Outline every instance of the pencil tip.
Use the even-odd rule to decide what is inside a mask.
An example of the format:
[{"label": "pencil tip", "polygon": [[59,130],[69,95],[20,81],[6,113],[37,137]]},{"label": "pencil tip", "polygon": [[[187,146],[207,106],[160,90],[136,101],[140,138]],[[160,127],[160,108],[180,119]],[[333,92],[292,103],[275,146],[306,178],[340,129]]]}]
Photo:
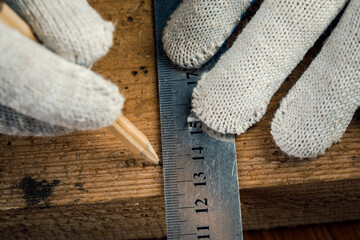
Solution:
[{"label": "pencil tip", "polygon": [[159,161],[158,164],[159,166],[163,166],[163,163]]},{"label": "pencil tip", "polygon": [[148,151],[150,151],[155,157],[156,155],[157,160],[158,159],[157,155],[155,151],[150,143],[148,143],[147,146]]},{"label": "pencil tip", "polygon": [[160,165],[159,163],[160,161],[155,151],[149,142],[147,145],[147,149],[150,154],[151,155],[153,160],[154,160],[154,162]]},{"label": "pencil tip", "polygon": [[149,161],[150,161],[154,164],[158,164],[160,161],[157,155],[152,153],[153,152],[149,152],[149,150],[145,149],[141,154],[143,157]]}]

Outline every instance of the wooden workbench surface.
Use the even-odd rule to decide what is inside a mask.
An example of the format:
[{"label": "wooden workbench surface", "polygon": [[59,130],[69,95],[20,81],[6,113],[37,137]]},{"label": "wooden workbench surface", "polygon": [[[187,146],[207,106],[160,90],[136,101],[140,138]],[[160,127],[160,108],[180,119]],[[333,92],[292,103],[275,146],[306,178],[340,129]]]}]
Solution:
[{"label": "wooden workbench surface", "polygon": [[[161,237],[166,234],[162,167],[147,164],[133,157],[123,144],[105,130],[89,132],[78,132],[63,136],[49,138],[17,137],[0,135],[0,239],[5,239],[30,237],[63,239],[71,237],[79,239],[97,239],[101,237],[121,239],[133,239]],[[360,112],[356,114],[340,143],[336,144],[320,158],[302,160],[286,157],[275,144],[270,134],[270,123],[280,101],[304,70],[316,52],[316,46],[297,67],[273,98],[264,118],[236,139],[239,179],[244,229],[252,229],[354,219],[360,219]],[[130,0],[91,0],[90,2],[104,18],[117,23],[113,46],[109,54],[94,65],[93,70],[118,85],[121,92],[127,99],[122,113],[147,135],[159,156],[161,156],[161,147],[158,92],[157,87],[152,1]]]}]

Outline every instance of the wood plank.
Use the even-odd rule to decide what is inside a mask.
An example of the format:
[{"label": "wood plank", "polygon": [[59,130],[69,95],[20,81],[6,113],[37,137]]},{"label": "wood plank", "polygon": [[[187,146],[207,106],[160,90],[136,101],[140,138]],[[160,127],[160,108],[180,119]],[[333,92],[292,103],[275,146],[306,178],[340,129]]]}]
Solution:
[{"label": "wood plank", "polygon": [[[123,239],[157,238],[165,235],[165,218],[162,168],[145,163],[133,157],[123,144],[105,130],[89,132],[78,132],[59,137],[47,138],[0,136],[0,223],[0,237],[12,238],[37,237],[46,236],[64,239],[70,236],[87,239],[97,239],[101,237]],[[287,157],[275,144],[270,134],[270,123],[280,100],[299,77],[319,49],[319,43],[305,58],[294,71],[273,98],[264,118],[236,140],[240,190],[245,229],[253,229],[354,219],[360,218],[360,112],[357,113],[347,130],[341,142],[335,145],[323,156],[316,159],[301,160]],[[126,100],[123,113],[130,120],[148,137],[158,155],[161,156],[161,148],[158,95],[157,86],[152,1],[128,0],[115,1],[107,0],[91,0],[90,2],[101,14],[105,19],[116,22],[116,32],[114,38],[114,45],[108,55],[94,65],[95,71],[118,85]],[[24,185],[43,190],[40,195],[25,194]]]},{"label": "wood plank", "polygon": [[247,240],[289,240],[287,239],[296,240],[319,240],[317,239],[326,240],[347,240],[360,239],[360,221],[352,221],[354,222],[336,223],[328,224],[324,224],[305,226],[293,228],[278,228],[269,230],[253,231],[246,231],[244,234],[244,239]]}]

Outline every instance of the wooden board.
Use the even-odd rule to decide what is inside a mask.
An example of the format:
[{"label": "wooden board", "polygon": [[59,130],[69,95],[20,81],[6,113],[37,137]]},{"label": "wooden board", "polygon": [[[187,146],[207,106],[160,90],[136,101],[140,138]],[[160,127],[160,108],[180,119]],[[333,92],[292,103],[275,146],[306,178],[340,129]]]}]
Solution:
[{"label": "wooden board", "polygon": [[320,240],[349,240],[360,239],[360,221],[350,221],[352,222],[336,223],[329,223],[325,224],[311,225],[295,227],[286,227],[264,230],[244,231],[244,239],[247,240],[306,240]]},{"label": "wooden board", "polygon": [[[127,151],[125,146],[105,130],[89,132],[78,132],[63,136],[47,138],[0,136],[0,239],[37,238],[65,239],[70,237],[78,239],[97,239],[102,238],[130,239],[153,238],[166,236],[162,167],[147,164],[135,158]],[[274,142],[269,132],[271,120],[282,98],[299,77],[319,49],[319,43],[307,55],[290,76],[273,98],[264,118],[236,140],[240,190],[244,229],[254,229],[324,222],[360,219],[360,112],[356,114],[340,143],[336,144],[323,156],[316,159],[299,160],[284,155]],[[109,54],[94,65],[93,70],[118,85],[126,100],[123,114],[147,135],[159,156],[161,156],[161,148],[158,93],[157,88],[154,34],[152,1],[128,0],[115,1],[107,0],[90,0],[91,5],[106,19],[117,23],[113,46]]]}]

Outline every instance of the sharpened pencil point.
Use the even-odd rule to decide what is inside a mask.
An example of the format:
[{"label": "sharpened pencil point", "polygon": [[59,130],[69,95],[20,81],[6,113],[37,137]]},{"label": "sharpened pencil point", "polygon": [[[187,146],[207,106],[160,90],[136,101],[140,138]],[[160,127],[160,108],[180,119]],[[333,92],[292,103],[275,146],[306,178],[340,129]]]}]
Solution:
[{"label": "sharpened pencil point", "polygon": [[158,164],[159,166],[163,166],[163,163],[159,161]]},{"label": "sharpened pencil point", "polygon": [[159,160],[157,155],[146,136],[138,129],[127,119],[121,114],[108,128],[112,134],[113,134],[125,144],[129,149],[131,151],[135,154],[142,157],[153,164],[158,164]]}]

